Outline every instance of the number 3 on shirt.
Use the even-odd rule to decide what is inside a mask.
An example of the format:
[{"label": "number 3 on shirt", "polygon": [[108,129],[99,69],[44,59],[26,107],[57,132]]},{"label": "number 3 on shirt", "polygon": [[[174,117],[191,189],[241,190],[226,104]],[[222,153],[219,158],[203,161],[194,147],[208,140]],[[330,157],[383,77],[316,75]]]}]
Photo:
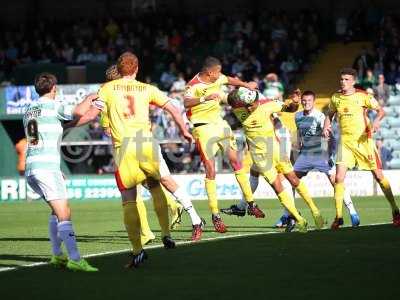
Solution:
[{"label": "number 3 on shirt", "polygon": [[134,96],[129,94],[125,94],[123,97],[124,109],[124,114],[125,118],[131,118],[134,116],[135,112]]}]

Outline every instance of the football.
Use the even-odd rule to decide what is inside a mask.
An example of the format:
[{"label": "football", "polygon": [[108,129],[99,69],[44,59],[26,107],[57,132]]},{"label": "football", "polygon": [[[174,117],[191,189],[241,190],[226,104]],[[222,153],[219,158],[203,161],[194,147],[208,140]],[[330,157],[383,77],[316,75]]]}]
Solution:
[{"label": "football", "polygon": [[239,100],[245,104],[248,105],[252,104],[253,102],[257,100],[258,96],[257,91],[252,90],[242,87],[240,87],[237,92],[238,97],[238,101]]}]

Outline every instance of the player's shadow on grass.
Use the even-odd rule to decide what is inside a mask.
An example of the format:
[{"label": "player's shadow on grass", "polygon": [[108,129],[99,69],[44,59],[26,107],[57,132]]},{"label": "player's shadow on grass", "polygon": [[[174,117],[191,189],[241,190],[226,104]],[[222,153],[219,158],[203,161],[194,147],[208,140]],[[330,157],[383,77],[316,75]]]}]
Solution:
[{"label": "player's shadow on grass", "polygon": [[[127,236],[119,236],[93,235],[95,236],[89,235],[78,235],[77,238],[78,244],[79,242],[88,243],[92,242],[109,243],[114,243],[114,244],[119,241],[126,243]],[[6,237],[4,238],[0,238],[0,243],[1,241],[8,242],[49,242],[49,238],[45,237],[39,237],[35,238],[33,237],[29,238],[21,237],[14,237],[10,238]]]},{"label": "player's shadow on grass", "polygon": [[38,242],[43,241],[48,241],[50,240],[46,237],[47,238],[39,237],[36,238],[32,237],[26,237],[28,238],[22,237],[3,237],[5,238],[0,238],[0,241],[8,241],[13,242],[11,241],[17,242],[17,241],[21,242],[28,241],[34,241]]},{"label": "player's shadow on grass", "polygon": [[[47,259],[46,256],[38,255],[29,255],[23,254],[19,255],[13,254],[3,254],[1,255],[0,256],[0,260],[20,261],[27,262],[42,262]],[[0,264],[0,266],[7,267],[17,266],[19,265],[13,264]]]},{"label": "player's shadow on grass", "polygon": [[127,239],[127,236],[117,235],[112,236],[110,235],[78,235],[77,238],[77,242],[80,243],[94,243],[92,242],[107,244],[116,244],[120,243],[121,244],[125,244]]}]

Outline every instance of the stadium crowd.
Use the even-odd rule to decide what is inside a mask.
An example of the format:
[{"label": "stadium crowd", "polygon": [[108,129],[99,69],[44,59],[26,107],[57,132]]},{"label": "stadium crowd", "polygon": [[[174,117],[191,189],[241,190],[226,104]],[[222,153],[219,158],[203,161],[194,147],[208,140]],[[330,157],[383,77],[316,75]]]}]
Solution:
[{"label": "stadium crowd", "polygon": [[[290,90],[301,73],[307,71],[310,63],[324,44],[323,29],[326,25],[316,11],[309,10],[294,14],[283,12],[267,12],[231,15],[227,14],[212,14],[195,18],[186,16],[175,18],[169,15],[155,17],[151,12],[137,17],[133,20],[118,18],[99,19],[95,21],[87,19],[70,22],[41,20],[33,30],[28,30],[32,24],[21,24],[13,30],[6,31],[0,39],[0,80],[12,80],[13,71],[16,66],[29,63],[64,63],[68,65],[84,65],[88,63],[113,63],[120,53],[129,50],[138,54],[141,60],[139,79],[157,86],[168,93],[184,114],[182,93],[188,80],[199,70],[202,58],[207,55],[214,55],[222,60],[224,74],[258,82],[259,88],[265,96],[282,99],[285,91]],[[400,89],[400,75],[399,28],[398,23],[392,15],[381,18],[372,18],[369,24],[378,24],[372,51],[365,48],[355,60],[353,67],[358,71],[358,84],[373,93],[382,105],[386,106],[391,93],[397,93]],[[336,19],[336,36],[347,42],[353,39],[363,39],[363,32],[367,24],[361,21],[366,17],[356,10],[350,17]],[[154,108],[151,113],[152,128],[155,135],[160,141],[175,140],[179,137],[177,128],[168,115],[161,113],[160,109]],[[197,170],[200,164],[195,151],[191,156],[188,150],[171,143],[165,143],[164,151],[179,152],[187,157],[184,166],[173,164],[169,166],[176,172]],[[90,131],[93,139],[108,140],[95,124]],[[235,120],[226,109],[225,118],[234,127]],[[94,168],[99,172],[108,171],[109,162],[104,165]],[[203,28],[217,28],[212,32],[205,32]],[[99,153],[110,153],[98,150]],[[384,155],[390,160],[390,155]]]},{"label": "stadium crowd", "polygon": [[[158,82],[162,89],[169,90],[177,79],[186,80],[190,79],[200,66],[201,59],[208,55],[214,55],[222,60],[225,73],[231,75],[240,75],[247,80],[258,78],[272,72],[279,74],[286,85],[291,83],[297,74],[305,70],[311,58],[322,47],[322,23],[320,15],[314,11],[306,11],[292,15],[286,12],[271,13],[267,12],[255,12],[247,14],[212,14],[200,17],[184,16],[175,17],[170,15],[161,16],[151,12],[131,19],[115,18],[91,20],[85,19],[68,22],[39,20],[34,27],[29,23],[21,24],[13,30],[7,30],[0,38],[0,71],[5,79],[11,79],[13,70],[17,65],[29,63],[64,63],[68,65],[82,65],[93,62],[114,62],[120,53],[130,50],[138,54],[141,60],[141,79]],[[205,28],[215,28],[214,32]]]}]

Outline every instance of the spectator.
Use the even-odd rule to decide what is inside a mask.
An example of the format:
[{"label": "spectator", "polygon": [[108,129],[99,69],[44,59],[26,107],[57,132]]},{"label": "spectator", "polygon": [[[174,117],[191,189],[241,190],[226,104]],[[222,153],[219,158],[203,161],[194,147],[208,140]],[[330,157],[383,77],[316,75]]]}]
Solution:
[{"label": "spectator", "polygon": [[62,55],[66,62],[68,63],[72,63],[74,58],[74,49],[68,43],[64,43],[62,50]]},{"label": "spectator", "polygon": [[376,77],[374,75],[372,70],[371,69],[367,69],[365,78],[363,78],[361,82],[360,82],[363,88],[365,89],[369,88],[373,88],[377,83]]},{"label": "spectator", "polygon": [[153,121],[151,125],[152,131],[154,138],[160,141],[165,139],[164,129],[156,123],[154,122]]},{"label": "spectator", "polygon": [[183,92],[185,88],[186,84],[186,82],[184,78],[184,74],[181,72],[180,72],[176,81],[174,81],[171,87],[170,91],[173,92]]},{"label": "spectator", "polygon": [[347,19],[343,16],[341,16],[337,18],[336,23],[336,34],[339,39],[344,41],[346,40],[347,26]]},{"label": "spectator", "polygon": [[236,75],[240,73],[242,73],[246,66],[244,62],[240,56],[232,65],[231,74],[235,76]]},{"label": "spectator", "polygon": [[76,59],[76,63],[79,64],[85,64],[93,60],[93,54],[89,52],[89,50],[87,46],[84,46],[82,49],[81,53],[78,54]]},{"label": "spectator", "polygon": [[360,55],[356,57],[356,58],[353,64],[353,68],[357,69],[358,68],[362,65],[363,69],[365,70],[373,67],[373,62],[374,62],[373,58],[368,52],[367,48],[365,47],[363,47]]},{"label": "spectator", "polygon": [[179,129],[177,127],[175,122],[171,121],[169,121],[169,123],[166,129],[165,133],[165,137],[166,139],[170,139],[174,140],[179,139],[180,135],[179,134]]},{"label": "spectator", "polygon": [[399,74],[397,70],[397,67],[395,62],[393,61],[391,61],[389,65],[389,71],[385,74],[386,81],[389,85],[393,85],[396,84],[396,80]]},{"label": "spectator", "polygon": [[96,46],[95,49],[93,56],[91,60],[93,62],[101,62],[106,63],[108,59],[107,60],[107,55],[100,46]]},{"label": "spectator", "polygon": [[267,74],[264,80],[264,85],[263,93],[267,98],[272,99],[276,99],[282,101],[283,101],[283,96],[284,88],[278,77],[276,73],[269,73],[271,74]]},{"label": "spectator", "polygon": [[298,69],[298,65],[296,61],[294,60],[293,56],[289,55],[286,60],[282,62],[280,68],[282,72],[282,76],[284,81],[286,85],[289,85],[293,79]]},{"label": "spectator", "polygon": [[172,32],[172,36],[169,39],[169,49],[175,48],[179,48],[180,47],[182,42],[182,38],[178,31],[175,28]]},{"label": "spectator", "polygon": [[170,89],[172,85],[177,79],[176,72],[176,68],[175,63],[170,63],[169,65],[169,69],[165,71],[161,74],[160,81],[163,89],[168,90]]},{"label": "spectator", "polygon": [[116,23],[113,18],[110,18],[107,25],[106,24],[105,31],[108,37],[114,40],[119,32],[119,27]]},{"label": "spectator", "polygon": [[155,47],[161,50],[167,50],[168,48],[168,37],[164,31],[160,30],[159,30],[155,39]]},{"label": "spectator", "polygon": [[381,106],[387,106],[389,97],[390,97],[390,90],[389,86],[385,83],[385,78],[383,74],[379,74],[378,79],[378,84],[373,87],[374,93],[376,98]]},{"label": "spectator", "polygon": [[388,148],[383,145],[383,139],[377,139],[376,142],[376,146],[381,159],[382,169],[388,169],[388,162],[389,162],[393,159],[391,151]]},{"label": "spectator", "polygon": [[355,67],[354,67],[357,72],[357,80],[358,82],[362,82],[366,73],[366,69],[365,64],[364,64],[362,59],[360,57],[357,61],[356,59],[356,63]]}]

